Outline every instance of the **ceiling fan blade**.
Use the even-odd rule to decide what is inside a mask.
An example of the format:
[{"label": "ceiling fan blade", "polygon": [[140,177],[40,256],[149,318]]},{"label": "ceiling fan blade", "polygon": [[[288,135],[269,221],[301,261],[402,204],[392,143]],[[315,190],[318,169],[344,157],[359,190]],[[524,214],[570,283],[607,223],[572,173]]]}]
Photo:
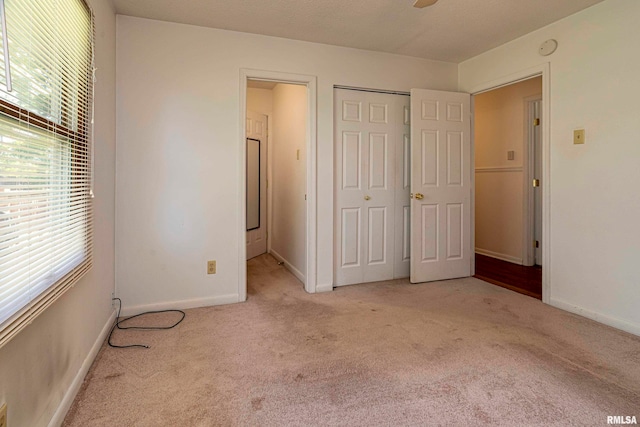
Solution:
[{"label": "ceiling fan blade", "polygon": [[430,6],[436,3],[439,0],[416,0],[413,6],[417,8],[424,8],[428,6]]}]

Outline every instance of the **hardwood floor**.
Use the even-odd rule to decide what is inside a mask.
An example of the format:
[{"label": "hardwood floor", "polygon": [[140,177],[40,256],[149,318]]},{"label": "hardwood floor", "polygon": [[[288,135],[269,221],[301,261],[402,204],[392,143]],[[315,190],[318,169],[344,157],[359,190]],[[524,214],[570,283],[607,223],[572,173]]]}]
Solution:
[{"label": "hardwood floor", "polygon": [[476,273],[474,277],[485,281],[538,299],[542,299],[542,267],[538,266],[523,266],[482,255],[476,253],[475,257],[476,263]]}]

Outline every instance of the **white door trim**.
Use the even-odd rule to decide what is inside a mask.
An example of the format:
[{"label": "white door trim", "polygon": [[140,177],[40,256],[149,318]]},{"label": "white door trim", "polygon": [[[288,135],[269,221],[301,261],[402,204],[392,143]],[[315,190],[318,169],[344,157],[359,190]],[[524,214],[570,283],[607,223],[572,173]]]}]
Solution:
[{"label": "white door trim", "polygon": [[246,201],[245,197],[246,185],[246,166],[245,162],[246,152],[245,140],[246,136],[246,107],[247,83],[248,79],[303,85],[307,86],[307,135],[306,140],[307,166],[306,171],[307,175],[306,192],[307,196],[306,241],[307,246],[306,255],[305,290],[310,293],[316,293],[317,273],[317,238],[316,234],[317,214],[317,201],[316,197],[317,179],[317,144],[316,140],[317,128],[317,76],[272,71],[241,68],[240,73],[239,102],[240,109],[239,134],[239,152],[238,163],[239,177],[238,222],[238,244],[239,248],[238,261],[238,302],[246,301],[247,290],[246,259]]},{"label": "white door trim", "polygon": [[[550,234],[551,215],[550,194],[551,184],[550,175],[550,63],[544,63],[500,78],[483,83],[473,88],[470,93],[474,95],[534,77],[542,76],[542,129],[541,133],[542,145],[542,205],[543,239],[542,243],[543,255],[542,294],[542,302],[549,304],[551,299],[551,271]],[[472,225],[471,236],[475,235],[475,197],[472,195]],[[475,145],[474,136],[472,131],[472,147]],[[471,274],[476,274],[474,267]]]},{"label": "white door trim", "polygon": [[523,98],[524,109],[524,137],[523,160],[523,243],[522,264],[526,266],[533,266],[535,263],[535,248],[532,243],[535,239],[534,230],[535,213],[534,190],[532,181],[535,177],[535,147],[534,143],[535,139],[534,117],[533,104],[537,101],[541,101],[542,97],[538,95]]}]

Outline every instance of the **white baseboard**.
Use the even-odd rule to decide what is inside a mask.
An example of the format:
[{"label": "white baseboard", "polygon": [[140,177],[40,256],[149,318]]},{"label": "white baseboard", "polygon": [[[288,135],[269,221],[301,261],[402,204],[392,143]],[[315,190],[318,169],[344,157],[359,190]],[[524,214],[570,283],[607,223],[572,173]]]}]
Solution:
[{"label": "white baseboard", "polygon": [[108,319],[82,364],[60,403],[48,425],[51,427],[58,427],[62,424],[75,398],[83,383],[84,379],[111,329],[115,321],[116,312],[114,310]]},{"label": "white baseboard", "polygon": [[239,302],[239,294],[220,295],[219,296],[200,298],[185,300],[173,301],[133,306],[124,306],[121,311],[121,316],[129,316],[151,311],[175,309],[186,309],[210,306],[230,304]]},{"label": "white baseboard", "polygon": [[555,307],[581,316],[635,335],[640,336],[640,324],[635,324],[613,317],[595,312],[572,304],[556,298],[551,298],[549,302],[550,305]]},{"label": "white baseboard", "polygon": [[331,283],[327,283],[329,284],[317,284],[316,287],[316,293],[325,292],[329,292],[333,291],[333,284]]},{"label": "white baseboard", "polygon": [[304,284],[306,281],[304,274],[303,274],[280,254],[271,247],[270,253],[279,261],[284,263],[285,268],[291,272],[294,276]]},{"label": "white baseboard", "polygon": [[519,258],[508,255],[495,252],[479,248],[475,248],[475,252],[481,255],[483,255],[498,259],[520,265],[524,264],[522,258]]}]

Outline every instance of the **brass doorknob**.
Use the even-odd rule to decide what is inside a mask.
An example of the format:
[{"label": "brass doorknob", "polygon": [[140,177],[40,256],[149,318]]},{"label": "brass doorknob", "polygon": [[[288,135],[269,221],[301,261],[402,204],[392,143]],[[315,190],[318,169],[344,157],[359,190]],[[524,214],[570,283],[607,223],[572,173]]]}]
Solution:
[{"label": "brass doorknob", "polygon": [[368,201],[369,200],[372,198],[368,195],[367,195],[363,198]]},{"label": "brass doorknob", "polygon": [[424,197],[425,196],[421,193],[415,193],[415,198],[418,200],[422,200]]}]

